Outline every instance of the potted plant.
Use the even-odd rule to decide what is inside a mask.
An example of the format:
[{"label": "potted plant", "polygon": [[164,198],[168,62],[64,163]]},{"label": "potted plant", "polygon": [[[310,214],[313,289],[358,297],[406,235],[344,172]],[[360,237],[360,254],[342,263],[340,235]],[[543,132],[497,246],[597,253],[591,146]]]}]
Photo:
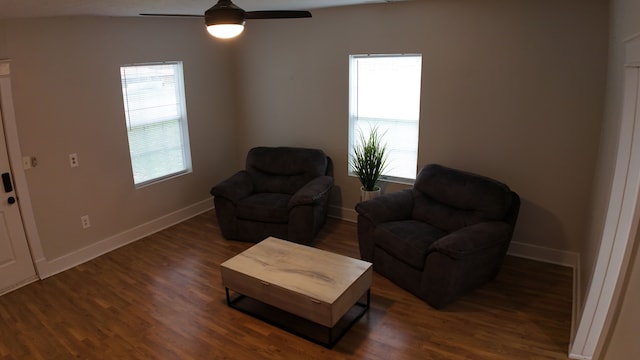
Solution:
[{"label": "potted plant", "polygon": [[386,144],[382,142],[383,133],[380,133],[378,127],[373,127],[367,137],[360,131],[360,141],[354,147],[351,162],[354,172],[358,177],[362,185],[361,190],[361,202],[380,195],[380,188],[377,183],[387,165],[387,151]]}]

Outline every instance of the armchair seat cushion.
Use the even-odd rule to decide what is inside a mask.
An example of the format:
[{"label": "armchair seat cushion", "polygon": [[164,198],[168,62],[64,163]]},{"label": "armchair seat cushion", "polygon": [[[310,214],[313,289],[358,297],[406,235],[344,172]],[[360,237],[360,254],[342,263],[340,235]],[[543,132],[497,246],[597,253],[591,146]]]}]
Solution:
[{"label": "armchair seat cushion", "polygon": [[272,223],[287,223],[289,220],[289,215],[288,204],[291,198],[290,194],[270,193],[257,193],[240,200],[237,205],[237,217],[241,219],[267,222]]},{"label": "armchair seat cushion", "polygon": [[424,268],[426,257],[433,243],[447,233],[433,226],[423,222],[414,220],[403,220],[401,221],[393,221],[382,223],[376,228],[374,235],[376,246],[384,250],[395,258],[400,259],[407,264],[420,271]]}]

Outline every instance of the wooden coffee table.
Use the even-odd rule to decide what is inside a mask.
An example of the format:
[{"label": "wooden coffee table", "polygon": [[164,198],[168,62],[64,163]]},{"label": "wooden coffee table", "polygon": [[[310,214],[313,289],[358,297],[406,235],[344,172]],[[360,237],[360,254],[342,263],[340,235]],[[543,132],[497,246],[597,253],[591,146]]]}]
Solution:
[{"label": "wooden coffee table", "polygon": [[[333,346],[360,317],[370,308],[370,288],[372,281],[372,263],[279,239],[271,236],[221,264],[222,281],[225,287],[228,305],[314,341],[329,347]],[[247,299],[254,302],[253,306],[241,306],[240,303]],[[322,331],[308,331],[309,324],[322,329]],[[238,294],[233,300],[229,293],[230,289]]]}]

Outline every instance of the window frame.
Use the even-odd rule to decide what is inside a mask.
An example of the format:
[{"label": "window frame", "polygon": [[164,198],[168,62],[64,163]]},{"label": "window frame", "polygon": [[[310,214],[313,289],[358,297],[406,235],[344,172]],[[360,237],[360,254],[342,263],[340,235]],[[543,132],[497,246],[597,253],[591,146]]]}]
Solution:
[{"label": "window frame", "polygon": [[[130,163],[134,185],[136,189],[141,188],[170,179],[191,173],[192,171],[191,151],[188,126],[184,78],[183,61],[163,61],[161,62],[152,62],[125,64],[120,66],[122,94],[122,102],[124,107],[125,119],[124,123],[126,128]],[[129,106],[128,100],[129,96],[125,89],[125,82],[123,72],[126,68],[139,67],[163,66],[169,65],[174,66],[173,76],[175,83],[176,90],[175,99],[177,104],[179,115],[177,121],[178,125],[182,156],[182,161],[184,166],[181,170],[169,172],[165,174],[137,182],[136,179],[134,165],[134,158],[131,151],[132,148],[130,134],[131,124],[128,112]],[[173,120],[165,120],[156,119],[146,124],[140,126],[156,125],[164,122],[168,122]]]},{"label": "window frame", "polygon": [[397,53],[393,54],[349,54],[349,113],[348,144],[349,148],[348,157],[348,176],[357,177],[353,170],[351,159],[353,155],[353,148],[355,143],[359,137],[356,127],[356,123],[359,117],[356,116],[355,105],[353,100],[357,98],[358,94],[358,87],[353,85],[357,83],[357,74],[354,70],[354,66],[356,61],[361,58],[416,57],[420,57],[420,87],[418,96],[419,100],[418,107],[418,117],[415,121],[417,127],[416,131],[415,156],[416,157],[415,172],[413,178],[401,177],[385,174],[389,171],[388,164],[385,173],[380,177],[380,181],[403,184],[413,185],[417,176],[418,169],[419,141],[420,114],[421,106],[422,78],[423,57],[421,53]]}]

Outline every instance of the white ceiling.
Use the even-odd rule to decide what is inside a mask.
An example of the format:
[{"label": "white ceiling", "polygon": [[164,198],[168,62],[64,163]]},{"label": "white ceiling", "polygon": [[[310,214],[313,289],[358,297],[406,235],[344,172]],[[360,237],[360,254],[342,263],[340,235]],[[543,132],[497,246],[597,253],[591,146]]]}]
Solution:
[{"label": "white ceiling", "polygon": [[[199,14],[203,14],[206,10],[215,4],[218,0],[0,0],[0,19],[34,17],[67,16],[82,15],[117,16],[136,16],[141,13]],[[381,3],[402,0],[232,0],[236,5],[247,11],[266,10],[309,10],[326,7],[371,3]]]}]

